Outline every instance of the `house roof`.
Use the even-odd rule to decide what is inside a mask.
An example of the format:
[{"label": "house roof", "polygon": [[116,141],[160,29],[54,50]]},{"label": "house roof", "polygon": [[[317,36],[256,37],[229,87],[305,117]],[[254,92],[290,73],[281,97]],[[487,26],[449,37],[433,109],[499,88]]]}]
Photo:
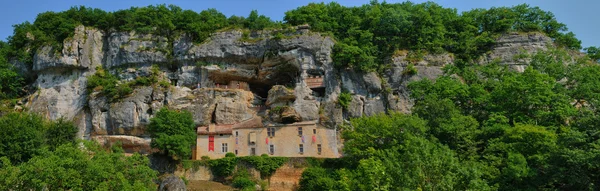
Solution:
[{"label": "house roof", "polygon": [[267,125],[270,127],[274,127],[291,126],[299,126],[314,125],[318,125],[318,121],[316,120],[312,120],[314,121],[303,121],[290,124],[277,124],[273,123]]},{"label": "house roof", "polygon": [[[230,124],[220,125],[215,124],[211,124],[208,126],[201,126],[197,128],[197,134],[200,135],[207,135],[226,134],[232,134],[232,126],[234,126]],[[209,127],[215,128],[214,129],[214,131],[209,131]]]},{"label": "house roof", "polygon": [[239,123],[233,124],[210,124],[207,126],[199,126],[197,129],[197,134],[200,135],[206,135],[227,134],[232,134],[232,130],[234,129],[255,128],[263,128],[262,119],[257,116],[253,118]]},{"label": "house roof", "polygon": [[261,117],[257,116],[253,117],[253,118],[239,123],[233,124],[233,129],[237,129],[252,128],[262,128],[263,126]]}]

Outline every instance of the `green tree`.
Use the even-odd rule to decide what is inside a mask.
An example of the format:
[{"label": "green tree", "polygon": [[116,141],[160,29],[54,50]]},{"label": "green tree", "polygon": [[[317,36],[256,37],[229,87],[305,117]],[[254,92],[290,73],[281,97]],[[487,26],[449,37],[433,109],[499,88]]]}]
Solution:
[{"label": "green tree", "polygon": [[499,183],[501,190],[515,190],[540,189],[546,187],[550,183],[549,178],[550,171],[549,166],[549,161],[551,154],[557,149],[557,138],[556,134],[541,126],[517,124],[514,128],[509,128],[502,137],[495,139],[489,140],[489,146],[484,152],[485,157],[490,165],[499,170],[492,173],[493,181]]},{"label": "green tree", "polygon": [[178,160],[188,159],[191,155],[191,148],[195,143],[196,137],[195,128],[195,124],[193,120],[192,115],[188,112],[173,111],[166,108],[163,108],[156,113],[154,117],[150,121],[148,128],[148,130],[152,138],[151,147],[159,149],[175,159]]},{"label": "green tree", "polygon": [[0,157],[6,157],[14,164],[26,162],[35,155],[39,153],[44,143],[44,122],[41,117],[33,114],[23,113],[10,113],[0,118]]},{"label": "green tree", "polygon": [[573,109],[570,104],[571,100],[562,92],[556,91],[559,86],[555,80],[546,74],[543,74],[529,66],[524,72],[514,75],[507,75],[501,79],[499,86],[490,93],[491,97],[491,102],[494,103],[489,109],[497,112],[506,112],[511,123],[528,123],[550,125],[556,125],[565,124],[566,118],[573,114]]},{"label": "green tree", "polygon": [[565,34],[560,34],[560,35],[556,37],[555,42],[560,46],[569,49],[575,50],[579,50],[582,48],[581,43],[581,41],[576,38],[574,33],[573,32],[569,32]]},{"label": "green tree", "polygon": [[245,24],[246,28],[253,30],[259,30],[274,26],[274,22],[270,20],[270,18],[263,15],[259,15],[257,10],[252,10],[248,17],[246,18],[246,22]]},{"label": "green tree", "polygon": [[[348,188],[344,188],[344,181],[340,180],[338,174],[327,169],[319,167],[308,167],[302,174],[299,184],[299,190],[314,191],[322,191],[345,190],[349,190]],[[338,178],[338,180],[335,179]]]},{"label": "green tree", "polygon": [[14,68],[8,61],[8,57],[12,51],[10,45],[2,41],[0,41],[0,99],[14,98],[21,95],[22,87],[24,83],[22,76],[18,74]]},{"label": "green tree", "polygon": [[357,183],[359,190],[373,190],[380,191],[389,190],[391,187],[392,177],[386,174],[385,167],[381,161],[371,158],[367,158],[369,159],[364,159],[360,161],[356,171],[356,177],[360,177],[360,179]]},{"label": "green tree", "polygon": [[592,46],[584,49],[589,57],[594,61],[599,62],[600,62],[600,48]]}]

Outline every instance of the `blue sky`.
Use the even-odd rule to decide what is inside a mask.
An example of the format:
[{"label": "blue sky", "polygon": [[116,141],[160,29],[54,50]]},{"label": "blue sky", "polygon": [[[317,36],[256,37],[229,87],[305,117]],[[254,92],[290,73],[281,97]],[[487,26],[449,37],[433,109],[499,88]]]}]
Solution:
[{"label": "blue sky", "polygon": [[[68,9],[72,6],[84,5],[90,7],[111,11],[128,8],[132,6],[144,6],[156,4],[174,4],[186,9],[200,11],[209,8],[215,8],[228,16],[232,15],[247,16],[251,10],[256,9],[260,13],[268,16],[275,20],[282,20],[285,11],[313,2],[320,2],[322,1],[299,0],[174,0],[170,1],[160,0],[15,0],[7,2],[3,2],[0,8],[0,40],[12,35],[12,25],[28,21],[33,21],[38,13],[49,11],[62,11]],[[487,8],[495,6],[510,6],[523,3],[527,3],[533,6],[538,6],[544,10],[553,12],[556,16],[558,21],[567,24],[569,30],[573,31],[582,42],[583,47],[594,46],[600,46],[600,39],[597,34],[600,29],[600,19],[598,12],[600,5],[600,0],[519,0],[431,0],[445,7],[455,8],[460,12],[470,10],[474,8]],[[370,0],[338,0],[337,2],[346,6],[357,6],[368,3]],[[411,0],[417,4],[426,0]],[[397,0],[388,0],[389,3],[403,1]]]}]

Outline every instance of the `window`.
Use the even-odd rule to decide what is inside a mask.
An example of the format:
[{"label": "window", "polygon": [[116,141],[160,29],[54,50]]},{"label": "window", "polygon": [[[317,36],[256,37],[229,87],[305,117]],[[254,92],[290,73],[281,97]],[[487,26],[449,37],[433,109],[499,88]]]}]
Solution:
[{"label": "window", "polygon": [[256,138],[256,133],[252,132],[250,133],[249,134],[249,141],[251,145],[255,144],[257,139]]},{"label": "window", "polygon": [[250,153],[250,155],[254,156],[255,154],[256,156],[256,149],[255,148],[251,148]]},{"label": "window", "polygon": [[223,153],[227,153],[228,151],[228,147],[227,143],[222,143],[222,151]]},{"label": "window", "polygon": [[299,144],[299,153],[301,153],[301,155],[304,151],[303,144]]},{"label": "window", "polygon": [[235,131],[235,136],[238,137],[238,131]]},{"label": "window", "polygon": [[269,137],[274,137],[275,135],[275,128],[267,128],[267,132]]},{"label": "window", "polygon": [[274,145],[270,145],[269,150],[269,152],[272,156],[274,153]]},{"label": "window", "polygon": [[301,136],[303,134],[302,129],[302,127],[298,127],[298,135]]},{"label": "window", "polygon": [[237,156],[238,154],[238,150],[236,148],[235,153]]},{"label": "window", "polygon": [[322,144],[317,144],[317,150],[319,155],[320,155],[322,150],[321,145]]},{"label": "window", "polygon": [[316,134],[317,130],[315,129],[313,129],[313,134]]}]

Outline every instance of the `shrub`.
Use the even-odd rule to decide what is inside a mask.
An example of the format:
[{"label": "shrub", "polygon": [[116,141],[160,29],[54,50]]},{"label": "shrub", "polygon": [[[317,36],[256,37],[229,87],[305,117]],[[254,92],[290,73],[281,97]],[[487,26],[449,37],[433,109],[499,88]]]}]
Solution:
[{"label": "shrub", "polygon": [[238,188],[244,190],[254,190],[254,187],[256,183],[252,180],[251,181],[251,177],[246,168],[239,168],[238,170],[233,176],[232,186],[235,188]]},{"label": "shrub", "polygon": [[323,168],[319,167],[308,167],[302,174],[299,184],[300,187],[299,190],[315,191],[326,190],[338,190],[339,183],[335,181],[332,177],[332,173]]},{"label": "shrub", "polygon": [[54,149],[61,145],[69,143],[75,143],[76,134],[78,131],[77,127],[73,123],[65,120],[65,119],[61,118],[54,122],[50,122],[47,129],[45,134],[46,140],[46,144],[52,149]]},{"label": "shrub", "polygon": [[165,80],[159,82],[159,86],[160,86],[164,88],[166,88],[170,87],[170,83],[167,81],[163,81]]},{"label": "shrub", "polygon": [[180,177],[186,186],[189,184],[189,180],[186,180],[188,179],[184,176],[182,176]]},{"label": "shrub", "polygon": [[198,170],[200,166],[209,166],[207,161],[205,160],[183,160],[181,161],[182,167],[186,170],[192,169],[194,170]]},{"label": "shrub", "polygon": [[[87,87],[89,91],[99,91],[106,96],[111,100],[119,97],[118,94],[119,90],[117,90],[117,86],[118,81],[117,77],[104,70],[101,66],[96,68],[96,73],[87,79]],[[122,86],[120,92],[125,92],[128,90]]]},{"label": "shrub", "polygon": [[280,167],[287,161],[287,158],[281,157],[269,157],[268,155],[264,154],[259,157],[260,156],[254,156],[240,157],[240,161],[241,160],[248,163],[256,168],[260,173],[262,178],[270,176]]},{"label": "shrub", "polygon": [[254,188],[255,184],[250,178],[246,177],[238,177],[233,180],[232,185],[235,188],[245,189],[250,188]]},{"label": "shrub", "polygon": [[417,69],[414,65],[415,64],[408,64],[404,70],[401,72],[405,75],[413,75],[417,74],[418,70]]},{"label": "shrub", "polygon": [[350,93],[346,91],[344,91],[339,95],[338,99],[338,103],[343,109],[347,109],[352,98]]},{"label": "shrub", "polygon": [[238,158],[232,157],[227,157],[219,159],[211,160],[208,163],[210,167],[213,174],[217,177],[225,177],[230,176],[234,172],[237,161]]},{"label": "shrub", "polygon": [[285,107],[289,107],[287,106],[275,106],[277,107],[271,108],[270,112],[274,114],[281,114],[283,112]]},{"label": "shrub", "polygon": [[225,157],[235,157],[237,156],[233,153],[230,152],[226,153]]}]

